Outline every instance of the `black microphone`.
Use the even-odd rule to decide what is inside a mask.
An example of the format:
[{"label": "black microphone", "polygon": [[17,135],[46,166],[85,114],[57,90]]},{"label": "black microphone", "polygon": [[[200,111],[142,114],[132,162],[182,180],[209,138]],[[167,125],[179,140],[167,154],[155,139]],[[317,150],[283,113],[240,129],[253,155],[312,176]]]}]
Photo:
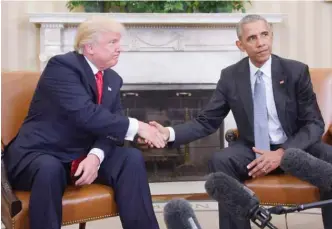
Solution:
[{"label": "black microphone", "polygon": [[165,205],[164,210],[164,219],[167,229],[202,229],[200,225],[199,224],[193,209],[192,208],[189,202],[184,199],[179,198],[181,199],[174,199],[170,201]]},{"label": "black microphone", "polygon": [[316,186],[320,189],[324,191],[332,191],[332,164],[317,158],[307,153],[300,149],[292,148],[288,148],[285,152],[281,160],[281,164],[280,165],[281,169],[290,174],[298,178],[308,182]]},{"label": "black microphone", "polygon": [[249,219],[256,224],[259,228],[263,228],[267,227],[271,229],[277,229],[270,221],[272,218],[270,212],[266,209],[259,206],[259,200],[251,190],[233,178],[222,172],[217,172],[209,175],[205,184],[205,188],[210,197],[215,200],[227,211],[232,215],[240,219]]}]

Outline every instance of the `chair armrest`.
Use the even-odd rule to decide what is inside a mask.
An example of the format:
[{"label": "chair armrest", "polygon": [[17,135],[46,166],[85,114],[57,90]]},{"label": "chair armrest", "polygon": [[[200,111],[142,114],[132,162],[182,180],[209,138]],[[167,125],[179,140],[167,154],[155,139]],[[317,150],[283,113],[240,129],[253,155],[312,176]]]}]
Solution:
[{"label": "chair armrest", "polygon": [[8,180],[4,162],[1,158],[1,204],[2,216],[6,214],[9,214],[11,218],[12,218],[19,213],[22,209],[22,204],[20,200],[16,197]]},{"label": "chair armrest", "polygon": [[237,140],[239,136],[238,130],[236,129],[229,129],[225,134],[225,138],[228,143],[230,143]]}]

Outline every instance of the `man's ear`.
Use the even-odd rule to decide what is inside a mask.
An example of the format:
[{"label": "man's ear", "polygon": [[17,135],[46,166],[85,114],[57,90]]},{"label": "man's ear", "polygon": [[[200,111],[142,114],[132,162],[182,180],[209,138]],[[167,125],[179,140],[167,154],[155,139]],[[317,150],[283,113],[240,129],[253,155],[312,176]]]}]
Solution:
[{"label": "man's ear", "polygon": [[242,42],[239,40],[236,41],[236,46],[243,52],[245,52],[245,50],[242,45]]},{"label": "man's ear", "polygon": [[85,44],[83,50],[84,48],[84,51],[88,54],[93,55],[93,49],[91,44]]}]

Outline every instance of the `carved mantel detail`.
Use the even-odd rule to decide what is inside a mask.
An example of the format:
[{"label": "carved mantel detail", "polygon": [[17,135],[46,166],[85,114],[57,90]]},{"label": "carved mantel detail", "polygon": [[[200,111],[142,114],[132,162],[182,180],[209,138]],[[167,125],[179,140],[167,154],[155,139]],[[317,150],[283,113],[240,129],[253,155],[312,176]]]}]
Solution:
[{"label": "carved mantel detail", "polygon": [[[108,15],[123,23],[126,27],[126,32],[123,38],[122,47],[125,53],[136,52],[148,52],[154,54],[161,52],[165,53],[170,52],[221,52],[238,51],[234,43],[236,38],[235,27],[236,23],[245,15],[241,14],[141,14],[126,14],[102,14]],[[92,13],[52,13],[48,14],[30,14],[30,22],[40,25],[40,52],[39,57],[41,71],[49,59],[54,55],[67,52],[73,49],[73,45],[76,29],[79,23],[91,16],[100,15]],[[278,14],[265,14],[266,19],[273,24],[282,22],[283,16]],[[238,58],[243,57],[240,52]]]}]

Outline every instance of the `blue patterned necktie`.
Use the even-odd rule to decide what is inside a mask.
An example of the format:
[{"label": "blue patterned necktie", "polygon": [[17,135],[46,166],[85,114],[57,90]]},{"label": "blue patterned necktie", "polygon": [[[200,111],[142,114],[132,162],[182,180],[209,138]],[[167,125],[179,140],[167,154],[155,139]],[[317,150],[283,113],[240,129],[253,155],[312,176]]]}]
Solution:
[{"label": "blue patterned necktie", "polygon": [[[266,101],[266,95],[265,86],[263,78],[263,72],[259,70],[258,70],[255,75],[256,75],[256,79],[254,87],[254,127],[255,146],[257,149],[264,150],[270,150],[269,134],[268,125],[268,117]],[[256,154],[256,158],[257,157],[261,156],[258,154]]]}]

